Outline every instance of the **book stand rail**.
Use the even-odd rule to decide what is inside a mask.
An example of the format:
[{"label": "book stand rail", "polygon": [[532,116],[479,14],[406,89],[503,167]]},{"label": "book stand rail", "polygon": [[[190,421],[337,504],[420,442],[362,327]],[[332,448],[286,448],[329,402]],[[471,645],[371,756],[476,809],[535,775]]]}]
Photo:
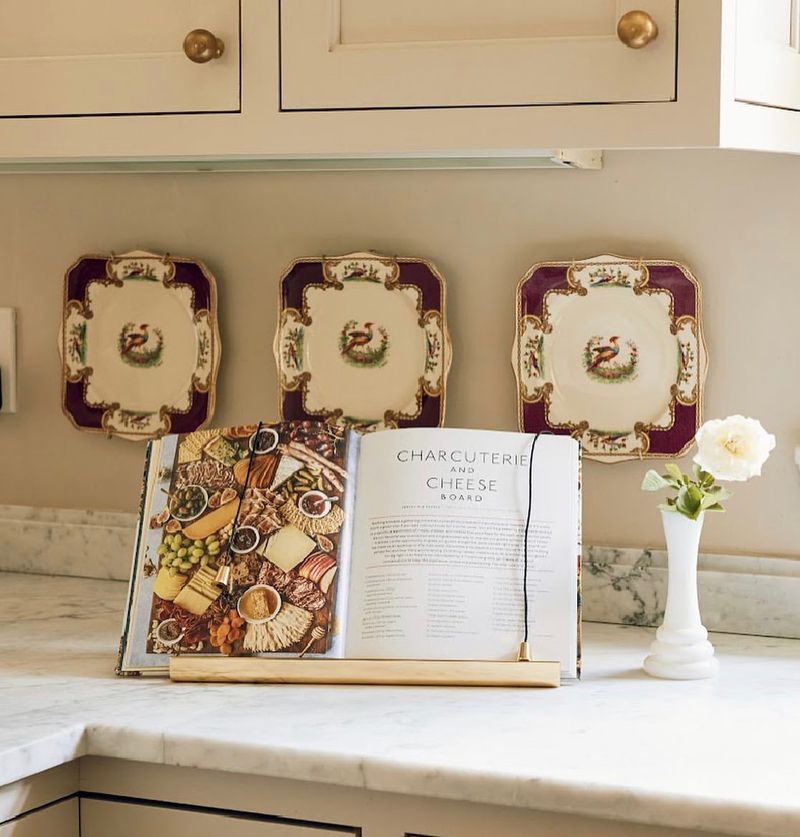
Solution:
[{"label": "book stand rail", "polygon": [[181,682],[218,682],[324,684],[445,686],[487,686],[541,688],[551,688],[560,686],[560,664],[555,661],[449,661],[427,660],[363,660],[290,658],[238,657],[188,655],[171,657],[169,671],[171,680]]}]

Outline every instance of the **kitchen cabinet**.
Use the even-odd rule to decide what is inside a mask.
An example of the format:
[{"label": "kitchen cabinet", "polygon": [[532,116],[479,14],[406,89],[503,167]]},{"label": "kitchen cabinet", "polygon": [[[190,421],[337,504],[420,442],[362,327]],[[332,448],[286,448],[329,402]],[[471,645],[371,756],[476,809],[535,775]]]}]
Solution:
[{"label": "kitchen cabinet", "polygon": [[[110,3],[100,0],[0,0],[0,57],[0,117],[68,116],[238,111],[239,107],[239,9],[237,0],[194,0],[178,3],[164,3],[158,0]],[[212,30],[223,42],[223,54],[200,64],[188,59],[183,46],[187,33],[199,28]],[[190,39],[187,48],[197,43]]]},{"label": "kitchen cabinet", "polygon": [[[558,149],[733,148],[800,153],[800,14],[794,0],[707,0],[679,3],[674,0],[500,0],[438,0],[190,0],[167,4],[153,0],[73,0],[0,0],[0,167],[124,168],[278,168],[329,165],[377,167],[385,160],[446,160],[503,159],[506,165],[528,165],[528,158],[592,161],[591,155],[558,154]],[[198,65],[182,49],[186,33],[203,28],[225,42],[224,54]],[[618,21],[638,7],[657,28],[633,50],[631,29],[618,33]]]},{"label": "kitchen cabinet", "polygon": [[616,34],[623,7],[615,0],[540,0],[536,3],[500,0],[487,4],[482,0],[406,0],[402,4],[359,0],[281,0],[281,102],[284,110],[327,109],[518,106],[550,104],[669,101],[675,98],[677,0],[648,0],[648,14],[658,22],[658,37],[645,49],[628,49]]},{"label": "kitchen cabinet", "polygon": [[794,0],[738,0],[736,27],[736,64],[735,93],[737,101],[800,111],[800,5]]},{"label": "kitchen cabinet", "polygon": [[[195,837],[318,837],[353,834],[363,837],[484,837],[496,834],[506,837],[724,837],[720,833],[678,829],[496,805],[476,804],[464,801],[416,797],[324,783],[314,783],[192,768],[183,768],[90,757],[81,761],[81,837],[140,837],[145,834],[191,834]],[[243,813],[239,818],[201,810],[208,805]],[[136,804],[116,801],[125,794],[138,799]],[[197,819],[184,818],[190,808],[196,808]]]},{"label": "kitchen cabinet", "polygon": [[0,837],[80,837],[78,801],[75,797],[51,805],[47,807],[24,814],[17,818],[0,825]]},{"label": "kitchen cabinet", "polygon": [[455,799],[429,798],[336,785],[326,781],[316,783],[194,768],[184,768],[109,758],[85,757],[0,788],[0,837],[142,837],[146,835],[190,835],[194,837],[320,837],[485,837],[489,834],[501,834],[505,837],[731,837],[716,831],[677,828],[530,809],[523,806],[480,804]]},{"label": "kitchen cabinet", "polygon": [[81,817],[80,837],[140,837],[145,834],[190,834],[194,837],[219,837],[222,833],[228,837],[340,837],[359,834],[357,830],[341,828],[332,829],[319,825],[275,822],[255,815],[210,813],[198,810],[190,810],[163,805],[159,806],[92,799],[82,799],[80,803]]}]

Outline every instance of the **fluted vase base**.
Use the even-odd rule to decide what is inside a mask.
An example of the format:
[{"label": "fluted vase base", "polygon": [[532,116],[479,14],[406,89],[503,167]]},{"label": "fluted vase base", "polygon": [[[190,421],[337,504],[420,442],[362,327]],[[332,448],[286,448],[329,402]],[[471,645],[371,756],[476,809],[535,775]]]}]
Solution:
[{"label": "fluted vase base", "polygon": [[716,675],[719,669],[719,662],[716,657],[713,645],[706,639],[699,639],[691,643],[672,642],[658,638],[651,644],[649,655],[644,659],[643,668],[648,675],[665,679],[677,679],[686,680],[710,678]]}]

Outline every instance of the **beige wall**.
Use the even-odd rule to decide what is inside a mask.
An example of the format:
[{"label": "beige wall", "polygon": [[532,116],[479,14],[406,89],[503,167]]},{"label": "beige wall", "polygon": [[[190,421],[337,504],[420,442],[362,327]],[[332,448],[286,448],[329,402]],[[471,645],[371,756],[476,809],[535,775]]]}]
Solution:
[{"label": "beige wall", "polygon": [[[779,441],[762,478],[737,488],[728,513],[707,522],[703,549],[800,555],[800,478],[792,454],[800,435],[798,316],[800,312],[800,158],[721,152],[644,152],[608,154],[604,171],[309,173],[137,175],[0,175],[0,305],[18,308],[19,413],[0,416],[0,503],[133,510],[138,496],[143,445],[77,432],[61,414],[56,343],[64,269],[81,253],[141,247],[204,259],[219,279],[223,352],[215,424],[277,417],[277,394],[271,345],[275,324],[276,280],[293,257],[370,249],[432,258],[447,277],[455,354],[448,395],[448,425],[509,429],[515,426],[514,385],[509,363],[515,283],[533,261],[589,256],[603,251],[686,260],[704,285],[707,336],[711,357],[706,414],[714,417],[736,412],[758,416]],[[662,542],[653,496],[637,490],[645,465],[636,462],[615,465],[585,464],[585,539],[589,544],[654,545]]]}]

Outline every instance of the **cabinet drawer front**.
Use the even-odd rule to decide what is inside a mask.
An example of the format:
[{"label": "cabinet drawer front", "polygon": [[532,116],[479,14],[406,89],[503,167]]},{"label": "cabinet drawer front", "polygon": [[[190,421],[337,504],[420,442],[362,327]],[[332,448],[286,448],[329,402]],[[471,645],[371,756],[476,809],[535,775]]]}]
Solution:
[{"label": "cabinet drawer front", "polygon": [[645,0],[642,5],[659,25],[659,36],[644,49],[630,49],[622,44],[615,33],[619,16],[637,5],[617,0],[510,0],[402,0],[281,0],[281,102],[284,110],[523,105],[647,101],[669,101],[675,98],[677,0]]},{"label": "cabinet drawer front", "polygon": [[736,8],[736,53],[735,96],[736,100],[800,111],[800,4],[793,0],[738,0]]},{"label": "cabinet drawer front", "polygon": [[79,825],[78,802],[77,798],[73,798],[22,816],[0,826],[0,837],[79,837]]},{"label": "cabinet drawer front", "polygon": [[[178,2],[151,0],[0,0],[0,117],[63,115],[164,113],[234,111],[239,110],[239,0],[182,0]],[[192,63],[182,51],[185,34],[197,28],[208,29],[225,42],[223,55],[205,64]]]},{"label": "cabinet drawer front", "polygon": [[92,799],[81,799],[81,837],[143,837],[147,835],[190,835],[194,837],[287,837],[341,837],[358,833],[353,829],[333,829],[322,826],[273,822],[266,818],[255,816],[237,816],[178,808]]}]

